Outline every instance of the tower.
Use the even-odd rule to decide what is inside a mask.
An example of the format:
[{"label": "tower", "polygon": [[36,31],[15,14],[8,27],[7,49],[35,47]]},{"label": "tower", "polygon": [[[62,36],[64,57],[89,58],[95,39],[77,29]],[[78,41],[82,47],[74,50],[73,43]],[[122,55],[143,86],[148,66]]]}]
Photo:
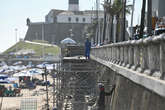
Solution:
[{"label": "tower", "polygon": [[79,11],[79,0],[69,0],[69,6],[68,10],[71,11]]}]

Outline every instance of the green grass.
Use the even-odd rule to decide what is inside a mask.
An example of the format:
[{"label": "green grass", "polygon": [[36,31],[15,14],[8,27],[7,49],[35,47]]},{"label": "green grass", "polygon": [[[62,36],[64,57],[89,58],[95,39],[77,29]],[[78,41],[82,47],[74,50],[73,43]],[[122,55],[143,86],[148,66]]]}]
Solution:
[{"label": "green grass", "polygon": [[50,42],[43,40],[45,41],[41,40],[34,40],[31,42],[43,43],[47,43],[48,44]]},{"label": "green grass", "polygon": [[[23,41],[21,41],[19,42],[10,48],[6,50],[3,54],[7,54],[11,52],[15,52],[17,47],[17,51],[24,49],[33,49],[35,51],[35,55],[37,56],[41,56],[42,54],[43,46],[41,45],[36,44],[26,43]],[[49,54],[55,55],[59,54],[60,50],[61,49],[57,46],[58,47],[52,46],[44,46],[44,53],[46,54],[50,53]]]}]

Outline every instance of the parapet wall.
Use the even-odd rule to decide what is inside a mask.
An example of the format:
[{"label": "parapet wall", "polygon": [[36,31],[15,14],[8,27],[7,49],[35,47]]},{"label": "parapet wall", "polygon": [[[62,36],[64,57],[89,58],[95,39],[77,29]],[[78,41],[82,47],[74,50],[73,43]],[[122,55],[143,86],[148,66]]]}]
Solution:
[{"label": "parapet wall", "polygon": [[[115,82],[117,86],[112,103],[111,110],[164,110],[165,106],[165,80],[164,82],[165,76],[165,35],[160,35],[160,36],[145,38],[147,39],[136,40],[123,42],[112,44],[106,45],[99,47],[92,48],[91,54],[91,58],[96,61],[103,65],[111,70],[111,71],[107,73],[109,78],[115,76],[112,74],[116,74],[115,78],[116,78]],[[109,104],[106,105],[110,105],[110,102]]]},{"label": "parapet wall", "polygon": [[[116,88],[112,96],[112,99],[110,96],[106,96],[105,105],[106,103],[106,109],[104,110],[164,110],[165,106],[165,98],[157,94],[143,86],[139,84],[138,84],[124,76],[119,73],[116,73],[119,71],[115,71],[106,66],[99,64],[99,67],[105,70],[104,72],[100,72],[101,75],[98,76],[100,76],[99,80],[104,82],[106,92],[108,92],[110,89],[110,85],[116,84]],[[151,84],[152,86],[152,83]]]}]

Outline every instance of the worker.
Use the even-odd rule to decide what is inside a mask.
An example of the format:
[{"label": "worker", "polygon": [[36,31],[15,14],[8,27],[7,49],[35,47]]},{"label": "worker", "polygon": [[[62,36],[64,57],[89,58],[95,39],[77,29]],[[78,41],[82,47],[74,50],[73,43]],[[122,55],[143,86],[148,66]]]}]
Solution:
[{"label": "worker", "polygon": [[111,96],[115,88],[115,85],[113,85],[111,91],[109,92],[105,92],[104,87],[104,85],[100,85],[99,87],[100,91],[98,102],[98,110],[105,110],[105,96]]},{"label": "worker", "polygon": [[90,55],[91,43],[88,38],[87,36],[85,44],[85,55],[86,59],[90,59]]}]

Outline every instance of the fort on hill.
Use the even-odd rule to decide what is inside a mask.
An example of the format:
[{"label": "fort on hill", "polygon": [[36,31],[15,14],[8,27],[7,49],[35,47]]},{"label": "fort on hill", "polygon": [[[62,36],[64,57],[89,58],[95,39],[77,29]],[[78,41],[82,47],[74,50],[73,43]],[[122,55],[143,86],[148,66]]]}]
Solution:
[{"label": "fort on hill", "polygon": [[[28,29],[25,38],[25,40],[30,40],[28,41],[37,40],[45,40],[49,42],[50,43],[59,44],[61,40],[66,39],[64,38],[69,37],[76,41],[76,42],[81,44],[84,43],[85,38],[86,36],[85,31],[84,31],[86,26],[90,25],[92,22],[96,17],[95,15],[96,11],[89,10],[83,11],[79,11],[79,1],[77,0],[69,0],[69,5],[68,10],[64,10],[52,9],[45,17],[45,22],[32,22],[28,17],[27,22]],[[103,11],[99,11],[99,18],[103,19],[104,14]]]}]

